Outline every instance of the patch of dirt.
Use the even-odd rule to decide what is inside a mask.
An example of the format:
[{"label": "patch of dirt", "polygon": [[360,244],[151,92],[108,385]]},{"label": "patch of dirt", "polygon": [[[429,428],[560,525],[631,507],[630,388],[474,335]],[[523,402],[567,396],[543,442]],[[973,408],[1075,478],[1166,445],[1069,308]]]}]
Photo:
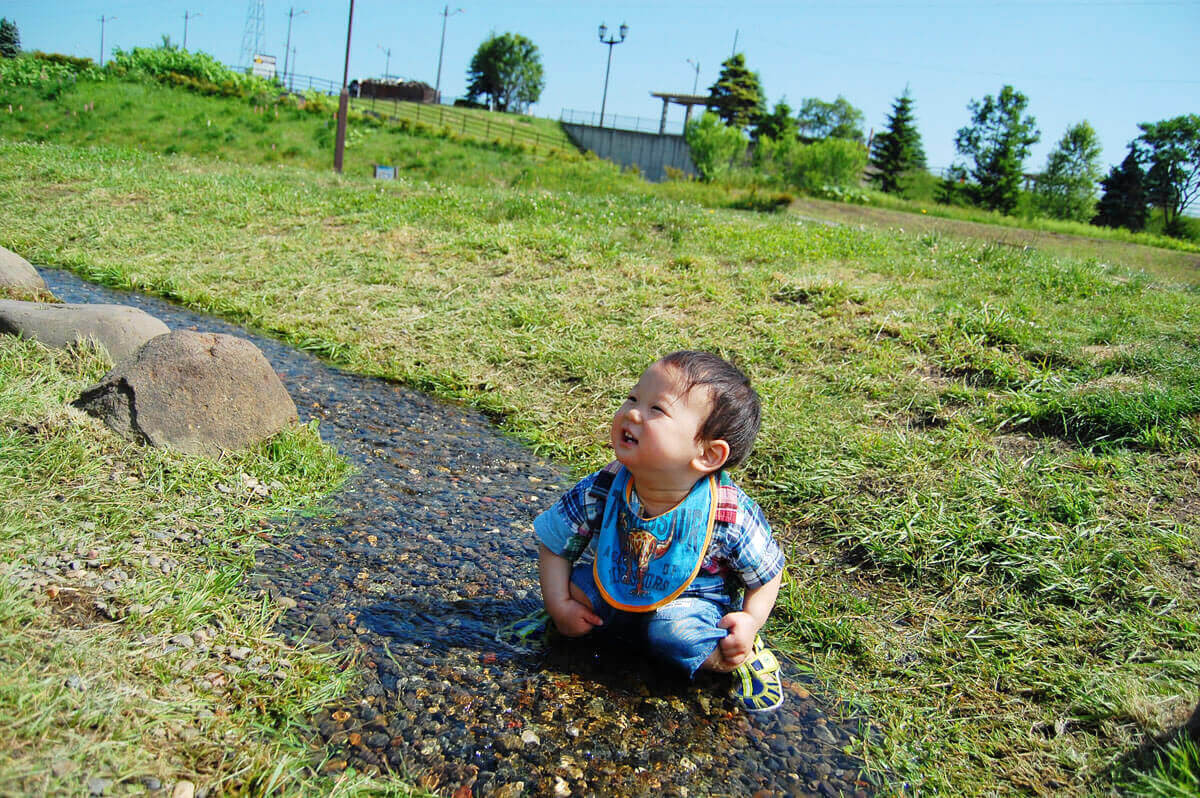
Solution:
[{"label": "patch of dirt", "polygon": [[1001,456],[1015,460],[1026,460],[1046,449],[1050,454],[1060,455],[1071,452],[1071,447],[1061,439],[1052,437],[1044,438],[1034,438],[1024,434],[1014,433],[995,436],[996,449]]},{"label": "patch of dirt", "polygon": [[83,588],[63,587],[50,587],[45,594],[47,602],[55,616],[59,618],[67,628],[88,629],[111,621],[107,608],[97,591]]}]

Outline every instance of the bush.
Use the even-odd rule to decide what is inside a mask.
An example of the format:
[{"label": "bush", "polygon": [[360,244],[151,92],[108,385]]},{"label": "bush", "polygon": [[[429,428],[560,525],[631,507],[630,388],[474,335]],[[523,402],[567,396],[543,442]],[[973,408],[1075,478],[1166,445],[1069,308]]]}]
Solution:
[{"label": "bush", "polygon": [[268,96],[278,95],[278,86],[272,82],[260,77],[231,70],[206,53],[198,51],[185,51],[168,45],[156,48],[134,48],[127,52],[117,48],[105,70],[119,77],[147,78],[188,88],[207,94],[221,94],[227,96],[251,97],[257,94]]},{"label": "bush", "polygon": [[779,140],[762,139],[756,152],[756,160],[767,174],[784,183],[811,194],[827,193],[830,187],[845,189],[857,189],[867,162],[867,149],[860,143],[848,140],[831,138],[809,144],[791,138]]},{"label": "bush", "polygon": [[81,77],[88,79],[101,79],[102,73],[87,59],[72,59],[66,56],[55,56],[47,57],[39,52],[12,59],[0,59],[0,86],[11,87],[32,87],[45,89],[74,82]]},{"label": "bush", "polygon": [[685,139],[690,149],[693,161],[705,182],[710,182],[727,172],[736,158],[745,152],[746,140],[740,130],[724,125],[716,114],[707,111],[699,120],[690,120],[685,131]]}]

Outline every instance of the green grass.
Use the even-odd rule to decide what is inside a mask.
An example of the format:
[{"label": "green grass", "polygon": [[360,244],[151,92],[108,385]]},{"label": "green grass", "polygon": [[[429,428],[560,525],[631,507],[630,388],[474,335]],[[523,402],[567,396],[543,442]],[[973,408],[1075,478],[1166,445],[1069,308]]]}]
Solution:
[{"label": "green grass", "polygon": [[520,144],[539,151],[575,152],[576,148],[556,121],[520,114],[507,114],[480,109],[377,99],[359,99],[351,99],[351,108],[366,113],[376,114],[390,121],[404,120],[412,128],[422,124],[429,132],[443,131],[485,143]]},{"label": "green grass", "polygon": [[39,264],[67,267],[99,282],[157,293],[261,328],[360,372],[381,375],[481,408],[540,451],[583,470],[605,461],[606,420],[628,385],[653,356],[682,346],[714,349],[739,360],[765,398],[765,428],[739,480],[765,507],[789,553],[790,573],[768,632],[817,674],[831,694],[875,719],[883,734],[865,753],[872,764],[927,793],[1102,792],[1117,778],[1121,758],[1195,700],[1200,668],[1200,594],[1195,590],[1200,539],[1200,296],[1194,288],[1128,268],[1117,258],[1075,258],[934,234],[802,224],[791,215],[726,211],[701,184],[647,185],[586,160],[525,161],[520,179],[478,179],[492,156],[479,147],[447,140],[465,159],[478,152],[480,169],[454,166],[383,183],[290,166],[225,162],[120,149],[0,142],[0,243]]},{"label": "green grass", "polygon": [[1148,231],[1134,233],[1126,229],[1100,227],[1080,222],[1033,216],[1012,216],[977,208],[946,205],[907,199],[877,191],[869,191],[870,205],[898,210],[913,214],[923,213],[949,219],[976,222],[986,224],[1078,236],[1083,236],[1177,250],[1185,252],[1200,253],[1200,240],[1176,238]]},{"label": "green grass", "polygon": [[[88,348],[53,352],[36,343],[5,336],[0,342],[0,628],[0,794],[87,794],[89,779],[105,780],[118,792],[143,792],[149,778],[167,786],[183,780],[225,794],[310,793],[351,795],[370,783],[363,775],[335,781],[315,777],[305,717],[340,693],[350,675],[340,654],[290,646],[272,630],[277,609],[242,586],[241,579],[264,540],[265,520],[312,504],[339,484],[347,467],[310,427],[298,427],[249,452],[217,463],[127,445],[94,420],[66,405],[110,366],[106,356]],[[255,484],[269,485],[268,497],[250,492]]]}]

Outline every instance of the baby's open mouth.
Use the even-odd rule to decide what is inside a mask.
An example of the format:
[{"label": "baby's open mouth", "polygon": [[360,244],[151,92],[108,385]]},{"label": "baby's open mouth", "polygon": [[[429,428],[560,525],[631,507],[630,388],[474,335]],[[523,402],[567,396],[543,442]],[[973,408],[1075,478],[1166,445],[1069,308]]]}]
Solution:
[{"label": "baby's open mouth", "polygon": [[633,436],[627,432],[622,432],[622,438],[623,442],[627,444],[637,444],[637,439]]}]

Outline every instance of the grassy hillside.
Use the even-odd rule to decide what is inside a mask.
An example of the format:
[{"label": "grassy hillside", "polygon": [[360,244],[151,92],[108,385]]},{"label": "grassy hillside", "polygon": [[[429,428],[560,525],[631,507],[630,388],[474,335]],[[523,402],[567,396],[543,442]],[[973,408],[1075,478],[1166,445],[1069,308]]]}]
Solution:
[{"label": "grassy hillside", "polygon": [[145,150],[77,147],[108,138],[108,124],[76,122],[63,111],[42,123],[73,144],[18,143],[36,128],[0,117],[0,243],[40,264],[64,266],[109,284],[149,291],[253,324],[363,373],[382,375],[483,408],[532,445],[582,469],[605,461],[605,422],[629,383],[654,355],[681,347],[713,348],[743,363],[765,396],[765,432],[738,480],[763,503],[790,555],[790,575],[768,632],[841,698],[878,720],[884,737],[866,756],[919,789],[950,793],[1102,791],[1127,775],[1125,759],[1147,736],[1167,729],[1196,704],[1200,666],[1200,455],[1200,292],[1104,258],[1078,259],[937,234],[803,224],[790,215],[736,212],[694,202],[695,183],[649,187],[596,163],[488,150],[447,139],[445,151],[385,130],[367,133],[356,159],[376,140],[425,162],[390,184],[285,163],[262,164],[266,133],[244,134],[233,118],[247,110],[230,102],[229,119],[214,122],[231,141],[206,150],[207,124],[184,136],[176,120],[192,111],[155,110],[195,157],[166,156],[162,131],[113,128]]}]

